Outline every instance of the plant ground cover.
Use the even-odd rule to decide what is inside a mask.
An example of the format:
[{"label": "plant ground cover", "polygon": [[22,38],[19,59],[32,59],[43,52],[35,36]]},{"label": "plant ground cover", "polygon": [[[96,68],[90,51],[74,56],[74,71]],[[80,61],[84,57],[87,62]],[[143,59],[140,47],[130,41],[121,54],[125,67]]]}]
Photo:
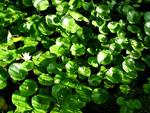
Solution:
[{"label": "plant ground cover", "polygon": [[150,0],[136,0],[132,1],[128,0],[0,0],[0,112],[5,113],[150,113],[150,51]]}]

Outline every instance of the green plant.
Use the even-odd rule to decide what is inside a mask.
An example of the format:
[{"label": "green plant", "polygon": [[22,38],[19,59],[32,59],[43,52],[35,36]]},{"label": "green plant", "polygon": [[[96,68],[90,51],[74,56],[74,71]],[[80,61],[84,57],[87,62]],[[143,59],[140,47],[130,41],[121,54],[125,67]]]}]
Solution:
[{"label": "green plant", "polygon": [[[117,103],[120,107],[120,113],[131,113],[142,108],[142,100],[140,103],[138,96],[133,99],[134,95],[133,92],[138,93],[139,88],[143,96],[150,93],[150,83],[149,77],[145,76],[145,71],[146,73],[150,66],[150,57],[149,53],[150,45],[150,11],[142,8],[148,3],[150,3],[149,0],[138,0],[134,1],[124,0],[105,0],[101,1],[91,0],[12,0],[1,0],[0,3],[0,80],[0,112],[17,113],[26,113],[30,112],[37,113],[82,113],[87,104],[93,102],[101,106],[110,104],[109,99],[115,100],[117,97]],[[149,83],[144,83],[146,79]]]}]

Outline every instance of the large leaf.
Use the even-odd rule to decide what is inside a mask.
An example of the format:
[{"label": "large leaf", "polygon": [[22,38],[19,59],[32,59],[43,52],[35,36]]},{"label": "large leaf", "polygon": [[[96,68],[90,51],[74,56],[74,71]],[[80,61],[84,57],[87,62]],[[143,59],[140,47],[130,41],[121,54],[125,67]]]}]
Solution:
[{"label": "large leaf", "polygon": [[33,5],[36,9],[41,11],[46,10],[49,6],[49,1],[47,0],[32,0]]},{"label": "large leaf", "polygon": [[121,70],[115,67],[111,67],[106,73],[105,76],[107,80],[113,83],[117,83],[121,82],[123,74]]},{"label": "large leaf", "polygon": [[27,97],[32,95],[36,92],[38,88],[37,84],[34,80],[30,79],[27,79],[20,85],[19,90],[21,95],[26,96],[27,96]]},{"label": "large leaf", "polygon": [[10,76],[13,80],[19,81],[25,79],[25,78],[28,74],[27,68],[23,67],[24,66],[20,63],[14,63],[10,65],[8,69],[8,72]]},{"label": "large leaf", "polygon": [[108,100],[109,94],[107,91],[108,90],[97,88],[96,88],[92,91],[92,95],[91,96],[93,101],[97,104],[102,104],[106,102]]}]

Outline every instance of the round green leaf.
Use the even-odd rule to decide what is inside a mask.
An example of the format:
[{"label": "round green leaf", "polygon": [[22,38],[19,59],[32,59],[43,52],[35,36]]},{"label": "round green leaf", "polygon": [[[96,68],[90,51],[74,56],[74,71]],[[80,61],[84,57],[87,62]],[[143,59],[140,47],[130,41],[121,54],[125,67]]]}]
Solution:
[{"label": "round green leaf", "polygon": [[105,103],[108,99],[109,95],[108,91],[104,90],[105,89],[96,88],[92,91],[92,95],[91,96],[93,101],[97,104],[101,104]]},{"label": "round green leaf", "polygon": [[127,30],[133,33],[139,33],[141,31],[139,27],[136,25],[128,25],[127,28]]},{"label": "round green leaf", "polygon": [[144,91],[144,92],[150,94],[150,84],[145,84],[143,85]]},{"label": "round green leaf", "polygon": [[27,97],[32,95],[36,92],[38,88],[37,84],[34,80],[28,79],[27,79],[20,85],[19,90],[21,95],[26,96],[27,96]]},{"label": "round green leaf", "polygon": [[150,22],[146,22],[144,26],[145,33],[149,36],[150,36]]},{"label": "round green leaf", "polygon": [[126,102],[124,98],[122,97],[118,97],[116,101],[117,104],[121,106],[126,104]]},{"label": "round green leaf", "polygon": [[52,25],[56,26],[59,26],[60,25],[60,21],[58,17],[57,16],[53,14],[50,14],[45,17],[46,23],[49,27],[54,26]]},{"label": "round green leaf", "polygon": [[47,67],[47,69],[48,73],[52,73],[56,70],[57,64],[55,63],[49,63]]},{"label": "round green leaf", "polygon": [[20,81],[24,79],[25,79],[25,78],[28,74],[27,68],[23,67],[24,66],[20,63],[14,63],[10,65],[8,69],[8,72],[10,76],[13,80]]},{"label": "round green leaf", "polygon": [[31,100],[31,103],[34,109],[47,110],[50,106],[50,99],[47,95],[37,94],[33,96]]},{"label": "round green leaf", "polygon": [[7,85],[7,81],[3,80],[2,81],[0,77],[0,89],[4,89]]},{"label": "round green leaf", "polygon": [[144,15],[144,19],[146,22],[150,21],[150,12],[145,12]]},{"label": "round green leaf", "polygon": [[91,71],[89,67],[81,66],[83,67],[79,67],[78,69],[78,73],[86,77],[90,77],[91,73]]},{"label": "round green leaf", "polygon": [[28,102],[28,98],[21,95],[19,91],[15,91],[12,95],[12,99],[11,97],[12,101],[12,103],[18,108],[20,108],[20,112],[22,112],[32,110],[32,108],[29,104]]},{"label": "round green leaf", "polygon": [[110,32],[115,33],[117,33],[120,29],[121,28],[118,22],[109,22],[107,26],[109,28]]},{"label": "round green leaf", "polygon": [[134,8],[132,6],[128,5],[124,5],[122,9],[123,12],[126,16],[128,12],[134,10]]},{"label": "round green leaf", "polygon": [[85,54],[85,48],[83,44],[76,43],[72,43],[74,44],[72,45],[70,50],[72,55],[75,56],[81,56]]},{"label": "round green leaf", "polygon": [[107,35],[101,34],[98,35],[98,40],[102,43],[106,43],[108,40],[106,36]]},{"label": "round green leaf", "polygon": [[130,24],[135,24],[140,22],[141,16],[140,18],[140,13],[134,10],[130,11],[127,13],[127,19]]},{"label": "round green leaf", "polygon": [[126,58],[124,62],[122,64],[123,69],[128,73],[129,72],[131,72],[135,70],[135,61],[131,58]]},{"label": "round green leaf", "polygon": [[68,48],[62,45],[55,45],[57,44],[53,45],[50,47],[50,52],[57,55],[58,57],[61,56],[65,55],[68,51]]},{"label": "round green leaf", "polygon": [[77,31],[78,27],[78,26],[75,22],[75,21],[72,17],[68,16],[64,16],[62,19],[62,23],[61,23],[63,28],[72,33],[75,33]]},{"label": "round green leaf", "polygon": [[33,6],[38,10],[42,11],[46,10],[49,6],[49,4],[48,0],[32,0]]},{"label": "round green leaf", "polygon": [[65,66],[66,70],[71,73],[76,73],[78,70],[78,64],[76,62],[72,61],[68,61],[66,65]]},{"label": "round green leaf", "polygon": [[22,3],[27,7],[33,6],[32,5],[32,0],[22,0]]},{"label": "round green leaf", "polygon": [[41,74],[38,78],[39,83],[42,85],[47,86],[51,86],[54,82],[53,78],[47,74]]},{"label": "round green leaf", "polygon": [[98,53],[97,58],[98,63],[101,64],[105,65],[110,64],[113,58],[112,53],[108,50],[102,50],[102,51]]},{"label": "round green leaf", "polygon": [[111,82],[113,83],[117,83],[121,82],[123,74],[121,70],[115,67],[111,67],[105,74],[106,79]]},{"label": "round green leaf", "polygon": [[96,68],[98,67],[98,65],[97,58],[95,57],[89,57],[88,60],[88,64]]},{"label": "round green leaf", "polygon": [[120,85],[120,87],[119,87],[121,92],[125,94],[128,94],[130,90],[130,87],[127,85]]},{"label": "round green leaf", "polygon": [[88,83],[92,86],[96,86],[100,85],[101,79],[102,81],[102,76],[97,75],[93,75],[88,78]]}]

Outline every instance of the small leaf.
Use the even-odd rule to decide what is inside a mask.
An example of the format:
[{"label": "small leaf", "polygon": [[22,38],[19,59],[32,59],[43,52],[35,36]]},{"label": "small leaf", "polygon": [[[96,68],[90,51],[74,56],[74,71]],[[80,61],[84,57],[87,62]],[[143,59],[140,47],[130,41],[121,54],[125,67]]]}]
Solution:
[{"label": "small leaf", "polygon": [[49,75],[47,74],[41,74],[38,78],[39,84],[46,86],[51,86],[54,82],[53,78]]},{"label": "small leaf", "polygon": [[116,101],[117,104],[121,106],[126,104],[126,102],[124,98],[122,97],[118,97]]},{"label": "small leaf", "polygon": [[120,85],[120,87],[119,87],[121,92],[125,94],[128,94],[130,90],[130,87],[127,85]]},{"label": "small leaf", "polygon": [[88,64],[96,68],[98,67],[98,65],[97,58],[95,57],[89,57],[88,60]]},{"label": "small leaf", "polygon": [[76,24],[74,19],[70,16],[64,16],[62,19],[62,23],[61,23],[63,28],[72,33],[75,33],[77,31],[78,27],[78,25]]},{"label": "small leaf", "polygon": [[146,22],[144,26],[145,33],[149,36],[150,36],[150,22]]},{"label": "small leaf", "polygon": [[45,110],[47,111],[50,105],[50,101],[51,101],[49,96],[40,94],[37,94],[33,96],[31,100],[31,103],[34,109]]},{"label": "small leaf", "polygon": [[126,58],[124,62],[122,64],[123,69],[128,73],[129,72],[131,72],[135,70],[135,61],[131,58]]},{"label": "small leaf", "polygon": [[150,12],[145,12],[144,15],[144,19],[146,22],[150,21]]},{"label": "small leaf", "polygon": [[8,69],[8,73],[9,73],[11,78],[17,81],[21,81],[22,80],[26,78],[24,77],[26,77],[28,73],[27,68],[23,67],[23,65],[19,63],[14,63],[10,65]]},{"label": "small leaf", "polygon": [[78,73],[86,77],[90,77],[91,73],[91,72],[90,68],[83,66],[78,68]]},{"label": "small leaf", "polygon": [[106,79],[111,82],[113,83],[117,83],[121,82],[123,74],[121,70],[115,67],[111,67],[105,74]]},{"label": "small leaf", "polygon": [[127,15],[127,20],[128,20],[130,24],[134,24],[139,23],[141,18],[140,13],[134,10],[132,10],[128,12]]},{"label": "small leaf", "polygon": [[110,64],[113,58],[112,53],[108,50],[102,50],[102,51],[98,53],[97,58],[98,63],[101,64],[105,65]]},{"label": "small leaf", "polygon": [[37,84],[34,80],[28,79],[27,79],[20,85],[19,90],[21,95],[26,96],[27,96],[27,97],[32,95],[36,92],[38,88]]},{"label": "small leaf", "polygon": [[104,103],[108,100],[109,94],[106,90],[98,88],[96,88],[92,91],[92,95],[91,96],[93,101],[97,104],[103,104]]},{"label": "small leaf", "polygon": [[72,55],[75,56],[81,56],[85,54],[85,48],[83,44],[75,43],[74,42],[70,49]]},{"label": "small leaf", "polygon": [[33,6],[38,10],[42,11],[46,10],[49,6],[49,4],[48,0],[32,0]]}]

